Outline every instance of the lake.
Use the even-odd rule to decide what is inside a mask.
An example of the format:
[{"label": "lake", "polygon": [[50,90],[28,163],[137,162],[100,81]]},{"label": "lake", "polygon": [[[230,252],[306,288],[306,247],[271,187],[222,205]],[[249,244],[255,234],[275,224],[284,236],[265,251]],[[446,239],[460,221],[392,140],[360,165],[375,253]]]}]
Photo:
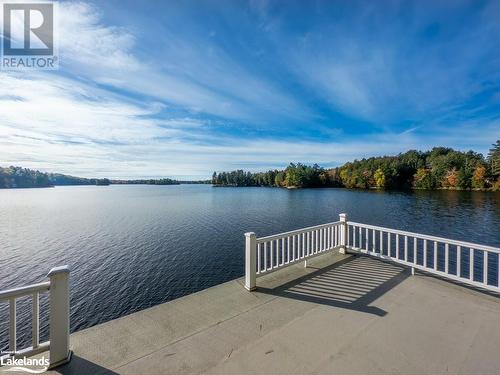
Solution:
[{"label": "lake", "polygon": [[[244,272],[244,232],[253,231],[262,236],[338,220],[338,213],[347,212],[350,220],[500,247],[500,193],[444,191],[389,192],[336,189],[316,189],[290,190],[274,188],[214,188],[208,185],[149,186],[145,185],[114,185],[106,187],[86,186],[36,189],[0,190],[0,289],[44,281],[50,267],[67,264],[71,267],[71,330],[75,331],[125,315],[242,276]],[[18,301],[18,344],[29,342],[30,298]],[[0,349],[6,349],[8,338],[8,303],[0,305]],[[41,299],[41,339],[47,338],[47,296]]]}]

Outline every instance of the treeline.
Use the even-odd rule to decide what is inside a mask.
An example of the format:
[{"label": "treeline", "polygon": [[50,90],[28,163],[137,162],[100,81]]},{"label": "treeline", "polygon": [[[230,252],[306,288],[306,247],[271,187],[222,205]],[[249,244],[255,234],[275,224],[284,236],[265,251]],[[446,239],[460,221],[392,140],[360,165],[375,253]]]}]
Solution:
[{"label": "treeline", "polygon": [[181,184],[210,184],[212,183],[211,179],[207,179],[209,180],[179,180],[177,181]]},{"label": "treeline", "polygon": [[23,168],[10,166],[10,167],[4,168],[0,167],[0,188],[15,188],[38,187],[49,187],[53,185],[47,173],[43,173],[41,172]]},{"label": "treeline", "polygon": [[486,159],[482,154],[471,151],[463,152],[443,147],[436,147],[429,151],[424,152],[413,150],[394,156],[375,157],[349,162],[340,167],[329,169],[325,169],[317,165],[309,166],[301,164],[291,164],[284,170],[272,170],[261,173],[252,173],[241,170],[229,172],[214,173],[212,177],[212,185],[217,186],[256,186],[293,187],[340,187],[365,189],[369,188],[388,189],[457,189],[462,190],[473,189],[484,190],[488,189],[500,190],[500,140],[493,145]]},{"label": "treeline", "polygon": [[199,184],[210,184],[211,180],[189,181],[180,181],[168,178],[156,179],[115,180],[111,180],[107,178],[98,179],[96,178],[86,178],[78,177],[56,173],[46,173],[35,170],[19,167],[11,166],[4,168],[0,167],[0,188],[29,188],[42,187],[65,186],[88,185],[106,186],[112,184],[136,184],[159,185]]},{"label": "treeline", "polygon": [[50,187],[58,185],[109,185],[110,181],[107,179],[92,179],[82,178],[61,174],[47,173],[20,167],[11,166],[6,168],[0,167],[0,188],[21,188],[44,187]]},{"label": "treeline", "polygon": [[493,175],[489,164],[483,155],[472,151],[464,152],[456,151],[450,148],[436,147],[430,151],[422,152],[413,150],[396,156],[365,159],[348,163],[341,167],[333,170],[333,174],[346,188],[423,189],[429,190],[440,189],[483,189],[493,187],[497,177]]},{"label": "treeline", "polygon": [[67,175],[54,173],[48,173],[49,180],[51,181],[52,185],[57,186],[88,185],[92,185],[105,186],[111,183],[109,179],[105,178],[101,179],[91,178],[84,178]]},{"label": "treeline", "polygon": [[229,172],[214,173],[212,177],[212,184],[216,186],[262,186],[285,187],[295,187],[297,188],[331,186],[333,182],[329,176],[329,172],[316,164],[312,166],[308,166],[300,163],[296,164],[291,163],[285,170],[271,170],[266,172],[256,173],[245,172],[240,170]]},{"label": "treeline", "polygon": [[113,184],[137,184],[156,185],[179,185],[180,183],[181,182],[172,179],[166,178],[162,178],[164,179],[153,179],[131,180],[111,180],[112,185]]},{"label": "treeline", "polygon": [[125,180],[111,180],[111,184],[136,184],[159,185],[169,185],[190,184],[210,184],[212,180],[204,180],[190,181],[176,180],[168,178],[163,178],[161,179],[147,179]]}]

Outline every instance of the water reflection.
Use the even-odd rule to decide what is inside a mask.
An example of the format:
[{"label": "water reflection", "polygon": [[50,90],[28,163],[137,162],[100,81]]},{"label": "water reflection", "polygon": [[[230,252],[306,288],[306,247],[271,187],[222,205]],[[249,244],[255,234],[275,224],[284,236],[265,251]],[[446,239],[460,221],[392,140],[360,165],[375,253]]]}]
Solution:
[{"label": "water reflection", "polygon": [[[267,188],[214,188],[210,186],[183,185],[169,186],[58,187],[51,189],[0,190],[0,289],[43,280],[48,270],[54,265],[69,264],[72,269],[71,282],[72,330],[81,329],[242,276],[244,268],[243,232],[254,231],[260,236],[338,220],[339,212],[347,212],[352,220],[372,224],[496,246],[500,246],[500,193],[441,191],[390,192],[329,189],[291,190]],[[29,339],[29,310],[19,309],[20,342]],[[0,348],[4,348],[7,341],[6,327],[0,324]],[[0,322],[6,322],[7,306],[0,305]]]}]

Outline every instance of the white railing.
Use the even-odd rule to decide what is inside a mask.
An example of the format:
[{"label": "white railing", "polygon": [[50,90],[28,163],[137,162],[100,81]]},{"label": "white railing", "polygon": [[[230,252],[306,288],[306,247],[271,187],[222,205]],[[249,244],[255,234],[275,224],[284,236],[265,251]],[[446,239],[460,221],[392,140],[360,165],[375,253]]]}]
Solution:
[{"label": "white railing", "polygon": [[[412,267],[412,271],[416,269],[474,286],[498,292],[500,291],[500,270],[498,269],[500,249],[493,247],[433,236],[352,222],[348,222],[348,236],[347,249]],[[496,276],[495,280],[491,280],[490,274]],[[496,257],[496,262],[492,259]]]},{"label": "white railing", "polygon": [[256,278],[260,276],[329,251],[338,249],[342,252],[360,253],[412,267],[412,273],[417,269],[449,279],[500,293],[500,249],[494,247],[404,231],[347,221],[347,214],[340,214],[340,221],[260,238],[256,237],[255,233],[246,233],[246,251],[245,286],[248,290],[256,289]]},{"label": "white railing", "polygon": [[256,278],[302,261],[307,265],[307,260],[335,249],[340,249],[343,245],[347,227],[346,217],[341,216],[341,220],[339,221],[259,238],[253,232],[245,233],[246,241],[246,272],[245,287],[249,290],[254,290],[256,287]]},{"label": "white railing", "polygon": [[[0,291],[0,302],[9,302],[9,345],[7,357],[28,357],[50,349],[50,367],[52,368],[69,361],[71,354],[69,347],[69,268],[66,266],[52,268],[48,274],[49,281],[3,291]],[[32,296],[32,346],[18,350],[16,342],[17,338],[16,303],[17,299],[26,296]],[[49,331],[50,341],[39,343],[39,294],[49,292],[50,304],[50,327]]]}]

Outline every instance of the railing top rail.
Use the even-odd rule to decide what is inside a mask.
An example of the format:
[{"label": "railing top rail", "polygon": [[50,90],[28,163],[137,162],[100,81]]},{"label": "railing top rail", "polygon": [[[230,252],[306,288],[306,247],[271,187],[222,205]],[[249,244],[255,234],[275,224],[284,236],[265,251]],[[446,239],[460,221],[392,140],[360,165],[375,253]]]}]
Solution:
[{"label": "railing top rail", "polygon": [[341,222],[339,221],[335,221],[337,222],[332,222],[324,224],[308,227],[295,230],[281,233],[267,236],[263,237],[257,238],[257,243],[261,243],[273,240],[300,234],[308,232],[312,230],[322,229],[323,228],[335,225],[339,225]]},{"label": "railing top rail", "polygon": [[360,223],[349,221],[348,220],[347,224],[359,227],[393,233],[394,234],[400,234],[400,235],[416,237],[422,239],[446,243],[453,245],[460,246],[467,248],[472,248],[478,250],[500,253],[500,248],[457,240],[450,239],[446,238],[423,234],[412,232],[383,227]]},{"label": "railing top rail", "polygon": [[47,292],[50,288],[50,281],[46,281],[48,282],[44,282],[30,285],[11,289],[2,291],[0,291],[0,301],[7,300],[13,298],[18,298],[24,296],[29,295],[36,292]]}]

